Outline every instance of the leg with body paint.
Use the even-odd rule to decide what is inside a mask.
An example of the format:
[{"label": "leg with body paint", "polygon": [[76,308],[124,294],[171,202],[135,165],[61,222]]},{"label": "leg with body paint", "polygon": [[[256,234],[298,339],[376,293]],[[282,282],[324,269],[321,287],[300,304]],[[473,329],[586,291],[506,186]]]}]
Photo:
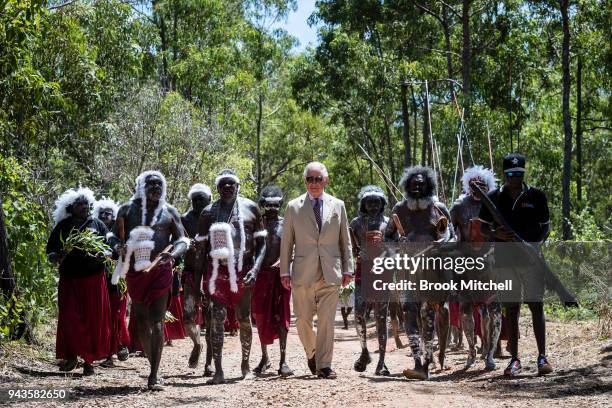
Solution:
[{"label": "leg with body paint", "polygon": [[265,344],[261,344],[261,350],[262,356],[260,361],[253,371],[256,374],[262,374],[266,372],[271,366],[267,350],[267,345]]},{"label": "leg with body paint", "polygon": [[376,322],[377,334],[379,349],[379,360],[374,374],[382,376],[389,376],[390,373],[384,362],[386,353],[387,335],[387,324],[388,302],[375,302],[373,306],[374,310],[374,315]]},{"label": "leg with body paint", "polygon": [[214,371],[212,367],[212,361],[213,353],[211,337],[212,339],[212,303],[208,297],[203,297],[203,310],[205,330],[206,356],[204,375],[205,377],[214,376]]},{"label": "leg with body paint", "polygon": [[224,382],[224,375],[222,367],[222,354],[224,339],[224,324],[227,312],[225,306],[219,302],[215,301],[212,301],[211,308],[211,328],[210,333],[212,352],[212,357],[214,361],[215,371],[213,378],[206,383],[211,384],[220,384]]},{"label": "leg with body paint", "polygon": [[425,351],[424,349],[424,366],[427,367],[433,361],[434,343],[434,338],[436,322],[436,311],[432,304],[428,302],[424,302],[420,308],[420,314],[422,326],[422,333]]},{"label": "leg with body paint", "polygon": [[160,390],[161,386],[157,375],[160,363],[163,348],[164,336],[163,328],[164,324],[164,319],[166,312],[169,293],[162,296],[149,305],[137,303],[134,304],[136,316],[139,321],[139,335],[143,349],[148,357],[150,364],[150,373],[148,379],[148,388],[154,390]]},{"label": "leg with body paint", "polygon": [[450,331],[450,319],[448,310],[443,303],[436,304],[438,305],[432,305],[433,308],[435,306],[435,316],[437,325],[439,344],[439,356],[438,360],[440,364],[440,370],[447,370],[448,368],[445,364],[445,355],[449,337]]},{"label": "leg with body paint", "polygon": [[[423,380],[428,378],[428,366],[422,364],[420,354],[420,330],[418,322],[420,314],[421,304],[416,302],[405,302],[403,305],[405,330],[408,336],[409,343],[414,361],[415,365],[414,369],[407,369],[402,372],[404,376],[411,379],[419,379]],[[432,337],[433,333],[434,318],[431,321],[431,325]]]},{"label": "leg with body paint", "polygon": [[357,334],[361,347],[361,353],[354,365],[354,370],[358,372],[364,372],[371,361],[371,358],[367,346],[366,337],[367,339],[366,318],[365,316],[367,307],[367,303],[362,295],[361,286],[357,285],[355,289],[355,325]]},{"label": "leg with body paint", "polygon": [[254,377],[250,370],[249,361],[252,342],[251,308],[251,288],[246,288],[242,296],[236,305],[235,308],[236,317],[240,326],[240,340],[242,352],[241,372],[242,372],[243,379],[252,379]]},{"label": "leg with body paint", "polygon": [[[465,369],[473,366],[476,360],[475,332],[474,325],[475,325],[472,308],[472,302],[461,302],[460,305],[461,321],[462,327],[466,337],[468,345],[468,357],[465,364]],[[481,323],[481,325],[485,323]]]},{"label": "leg with body paint", "polygon": [[288,331],[281,323],[281,327],[279,329],[279,336],[280,356],[280,360],[278,374],[284,377],[290,376],[294,374],[286,362],[286,351]]},{"label": "leg with body paint", "polygon": [[394,336],[395,343],[397,348],[403,348],[404,346],[401,341],[400,334],[400,326],[403,325],[403,320],[400,324],[400,317],[403,317],[403,314],[401,310],[401,304],[398,302],[391,301],[388,306],[393,338]]},{"label": "leg with body paint", "polygon": [[494,370],[496,367],[494,358],[498,344],[501,331],[502,314],[501,309],[501,304],[497,302],[493,302],[482,308],[487,311],[488,317],[486,326],[487,326],[486,334],[487,338],[486,344],[488,345],[486,356],[485,368],[488,370]]},{"label": "leg with body paint", "polygon": [[352,309],[352,308],[341,307],[341,313],[344,325],[344,329],[347,330],[348,330],[348,317]]},{"label": "leg with body paint", "polygon": [[188,366],[195,369],[198,365],[200,356],[203,346],[201,342],[200,329],[200,325],[197,324],[198,318],[198,313],[200,312],[199,301],[190,283],[186,282],[183,288],[184,302],[183,308],[184,318],[184,327],[187,334],[193,343],[193,347],[188,362]]}]

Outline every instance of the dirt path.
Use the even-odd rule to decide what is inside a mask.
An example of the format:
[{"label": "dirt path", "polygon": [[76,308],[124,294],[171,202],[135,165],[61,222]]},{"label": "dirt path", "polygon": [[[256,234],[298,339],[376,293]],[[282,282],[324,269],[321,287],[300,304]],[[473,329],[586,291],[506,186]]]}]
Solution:
[{"label": "dirt path", "polygon": [[[0,362],[0,389],[22,387],[69,388],[73,397],[67,402],[36,402],[35,407],[68,406],[114,406],[118,407],[179,406],[249,407],[256,406],[339,406],[373,407],[413,405],[417,407],[483,407],[512,406],[517,407],[552,406],[593,407],[612,406],[612,341],[597,340],[594,322],[547,323],[549,353],[555,372],[548,377],[537,377],[535,366],[535,344],[527,312],[521,328],[520,348],[524,370],[519,378],[507,379],[500,376],[508,360],[502,358],[495,372],[484,372],[484,363],[480,361],[466,373],[462,371],[465,352],[450,352],[448,364],[451,370],[433,374],[432,380],[420,382],[405,380],[400,372],[410,363],[407,348],[397,350],[391,338],[388,345],[387,365],[392,373],[392,377],[377,377],[373,375],[378,354],[372,353],[373,362],[365,373],[360,374],[351,369],[360,349],[354,329],[346,331],[341,328],[339,312],[336,321],[336,335],[334,367],[338,374],[338,380],[319,380],[310,375],[295,327],[291,328],[288,349],[288,362],[297,374],[287,380],[277,377],[278,344],[269,347],[274,368],[262,377],[247,381],[240,381],[240,350],[238,337],[226,337],[224,356],[224,369],[228,384],[214,386],[206,385],[206,379],[201,375],[203,368],[187,369],[187,359],[191,349],[190,340],[174,341],[174,347],[165,347],[160,370],[167,386],[164,392],[149,392],[145,389],[148,365],[144,358],[133,357],[111,369],[96,368],[96,376],[83,378],[79,370],[69,374],[59,373],[52,362],[37,361],[22,355],[6,355]],[[255,367],[261,355],[255,328],[251,365]],[[377,349],[373,326],[369,343],[371,351]]]}]

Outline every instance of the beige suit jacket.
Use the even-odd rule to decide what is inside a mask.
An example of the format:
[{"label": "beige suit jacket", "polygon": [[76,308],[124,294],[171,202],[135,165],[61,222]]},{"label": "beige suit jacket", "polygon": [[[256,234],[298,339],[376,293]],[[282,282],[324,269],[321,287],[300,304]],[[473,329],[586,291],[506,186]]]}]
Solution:
[{"label": "beige suit jacket", "polygon": [[[319,263],[326,283],[337,285],[341,284],[343,274],[353,275],[353,263],[347,216],[344,202],[328,194],[323,195],[322,229],[319,233],[311,201],[305,193],[299,197],[289,202],[284,215],[283,230],[280,259],[280,276],[291,276],[293,285],[309,285],[317,282]],[[294,254],[291,272],[290,266]]]}]

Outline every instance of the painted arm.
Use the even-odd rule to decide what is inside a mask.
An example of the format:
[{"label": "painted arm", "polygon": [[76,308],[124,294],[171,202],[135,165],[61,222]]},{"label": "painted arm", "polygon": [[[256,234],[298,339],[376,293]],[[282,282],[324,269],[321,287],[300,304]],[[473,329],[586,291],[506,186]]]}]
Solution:
[{"label": "painted arm", "polygon": [[254,223],[258,228],[258,230],[254,232],[255,248],[255,258],[254,265],[249,272],[245,275],[244,282],[247,285],[254,283],[256,279],[264,259],[266,248],[266,242],[267,230],[263,226],[262,216],[257,206],[253,205],[251,209],[253,212],[255,219]]}]

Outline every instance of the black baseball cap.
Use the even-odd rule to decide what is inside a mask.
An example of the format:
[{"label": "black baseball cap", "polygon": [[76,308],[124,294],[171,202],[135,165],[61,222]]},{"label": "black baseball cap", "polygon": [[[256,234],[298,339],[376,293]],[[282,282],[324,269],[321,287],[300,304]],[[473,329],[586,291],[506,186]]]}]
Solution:
[{"label": "black baseball cap", "polygon": [[517,153],[510,153],[504,157],[503,162],[503,172],[525,172],[525,163],[526,161],[525,156]]}]

